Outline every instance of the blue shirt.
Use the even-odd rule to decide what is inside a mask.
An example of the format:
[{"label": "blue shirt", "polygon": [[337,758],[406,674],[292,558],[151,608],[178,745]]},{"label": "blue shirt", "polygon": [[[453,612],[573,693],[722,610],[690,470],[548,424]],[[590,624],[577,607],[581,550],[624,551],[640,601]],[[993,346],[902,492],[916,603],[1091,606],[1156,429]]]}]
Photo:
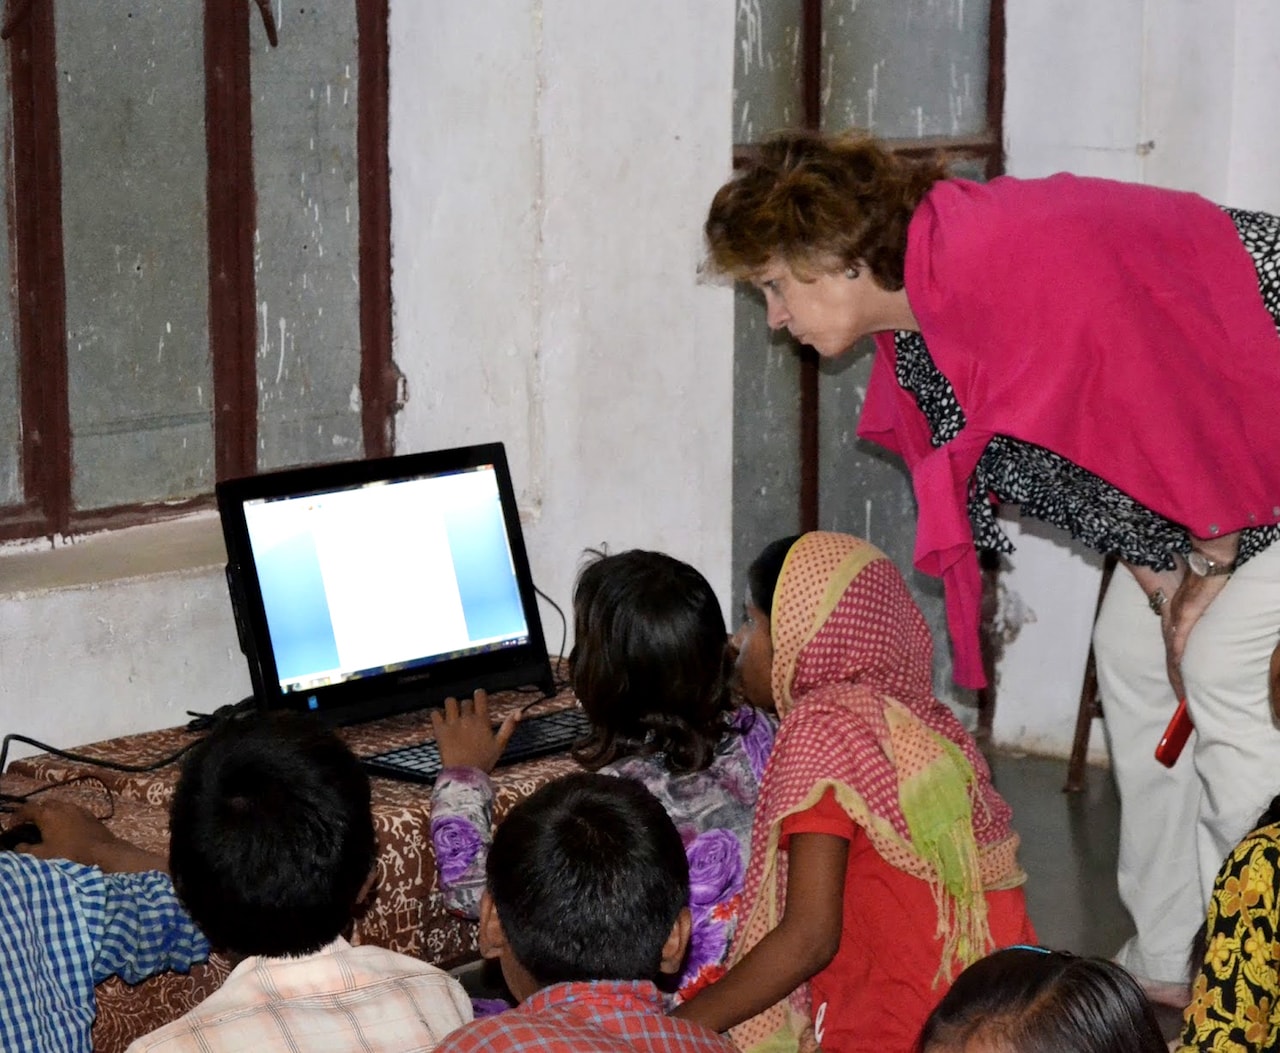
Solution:
[{"label": "blue shirt", "polygon": [[0,852],[0,1052],[40,1050],[44,1053],[91,1053],[91,1027],[96,1013],[94,984],[114,974],[133,984],[162,970],[186,968],[207,958],[210,946],[180,905],[168,876],[159,872],[112,874],[63,860],[47,861],[16,852]]}]

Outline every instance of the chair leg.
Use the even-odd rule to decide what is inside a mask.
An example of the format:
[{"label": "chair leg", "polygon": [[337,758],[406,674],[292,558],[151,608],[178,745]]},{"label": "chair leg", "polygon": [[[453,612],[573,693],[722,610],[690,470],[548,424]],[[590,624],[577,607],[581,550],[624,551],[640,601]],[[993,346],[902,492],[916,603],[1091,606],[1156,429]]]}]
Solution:
[{"label": "chair leg", "polygon": [[1069,793],[1076,793],[1083,789],[1084,774],[1093,719],[1098,712],[1096,667],[1092,646],[1088,658],[1083,682],[1067,776],[1063,791]]},{"label": "chair leg", "polygon": [[[1068,764],[1068,772],[1063,792],[1074,793],[1083,790],[1085,769],[1093,718],[1103,716],[1098,689],[1095,654],[1091,642],[1089,650],[1077,714],[1077,719],[1072,748]],[[1108,556],[1104,563],[1097,604],[1095,608],[1095,621],[1116,566],[1116,557]]]}]

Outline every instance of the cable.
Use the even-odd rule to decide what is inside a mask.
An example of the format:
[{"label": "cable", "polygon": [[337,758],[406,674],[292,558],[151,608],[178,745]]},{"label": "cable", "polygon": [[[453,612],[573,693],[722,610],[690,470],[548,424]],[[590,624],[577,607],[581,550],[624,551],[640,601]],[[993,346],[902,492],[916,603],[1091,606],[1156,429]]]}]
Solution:
[{"label": "cable", "polygon": [[256,696],[250,695],[233,704],[226,704],[217,708],[213,713],[209,714],[187,711],[187,715],[192,718],[186,725],[186,731],[193,732],[209,730],[229,720],[238,718],[256,705]]},{"label": "cable", "polygon": [[[545,593],[535,585],[534,589],[537,595],[545,601],[555,610],[561,621],[562,631],[556,666],[557,674],[564,663],[564,653],[567,640],[567,619],[561,607]],[[557,676],[555,686],[558,692],[569,684],[568,678],[562,680]]]},{"label": "cable", "polygon": [[114,817],[114,796],[111,790],[101,778],[93,775],[77,775],[66,780],[39,786],[24,794],[0,793],[0,812],[13,812],[21,805],[42,794],[82,783],[95,783],[105,794],[108,807],[106,815],[100,816],[95,814],[95,818],[104,822]]},{"label": "cable", "polygon": [[[5,735],[0,745],[0,772],[5,771],[10,743],[15,741],[32,746],[42,751],[73,762],[126,773],[145,773],[157,770],[177,761],[202,740],[198,739],[185,745],[175,752],[146,765],[132,765],[68,751],[17,733]],[[194,732],[207,730],[242,714],[255,702],[252,695],[234,704],[223,705],[212,714],[200,714],[188,711],[188,715],[194,718],[186,725],[186,730]]]},{"label": "cable", "polygon": [[173,754],[147,765],[131,765],[75,753],[57,748],[41,741],[16,733],[12,733],[5,736],[0,746],[0,772],[5,769],[10,742],[15,741],[29,745],[58,757],[75,762],[127,773],[143,773],[153,771],[172,763],[184,755],[196,745],[198,741],[187,744]]}]

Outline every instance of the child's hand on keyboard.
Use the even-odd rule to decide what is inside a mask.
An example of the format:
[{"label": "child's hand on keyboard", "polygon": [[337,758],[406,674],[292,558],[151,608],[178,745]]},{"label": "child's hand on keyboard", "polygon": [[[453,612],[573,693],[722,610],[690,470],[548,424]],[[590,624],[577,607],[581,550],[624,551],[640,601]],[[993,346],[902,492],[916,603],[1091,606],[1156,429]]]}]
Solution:
[{"label": "child's hand on keyboard", "polygon": [[460,702],[453,698],[446,699],[443,710],[432,710],[431,718],[443,767],[472,767],[488,773],[494,769],[514,730],[519,719],[519,712],[511,713],[496,730],[490,723],[487,694],[484,690],[478,690],[473,698]]}]

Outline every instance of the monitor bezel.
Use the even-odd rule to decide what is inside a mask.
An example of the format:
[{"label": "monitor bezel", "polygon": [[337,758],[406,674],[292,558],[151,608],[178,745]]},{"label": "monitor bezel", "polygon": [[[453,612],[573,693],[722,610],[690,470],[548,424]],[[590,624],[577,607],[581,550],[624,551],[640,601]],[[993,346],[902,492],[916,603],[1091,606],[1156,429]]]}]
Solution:
[{"label": "monitor bezel", "polygon": [[[227,580],[240,644],[248,662],[255,698],[260,707],[311,712],[336,723],[354,723],[440,704],[444,699],[468,694],[477,689],[492,691],[529,687],[552,695],[554,683],[504,444],[498,442],[382,458],[285,469],[217,483],[215,489],[227,554]],[[524,644],[374,675],[298,692],[282,692],[267,623],[266,612],[244,512],[246,501],[295,497],[369,484],[480,468],[488,465],[494,468],[518,588],[528,630],[528,640]]]}]

